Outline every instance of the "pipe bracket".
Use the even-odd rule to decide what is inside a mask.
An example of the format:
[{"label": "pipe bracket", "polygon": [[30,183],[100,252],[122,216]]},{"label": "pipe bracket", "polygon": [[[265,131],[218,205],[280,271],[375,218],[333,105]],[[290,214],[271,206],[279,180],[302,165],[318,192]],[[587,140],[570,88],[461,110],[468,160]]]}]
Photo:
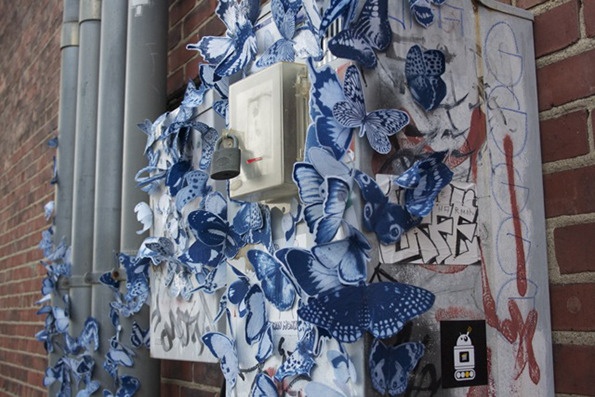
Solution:
[{"label": "pipe bracket", "polygon": [[[101,284],[100,277],[106,272],[89,272],[82,275],[74,275],[68,278],[60,278],[59,283],[59,289],[84,288],[92,287],[94,285]],[[126,274],[122,272],[118,269],[113,269],[111,272],[111,277],[116,281],[126,281]]]},{"label": "pipe bracket", "polygon": [[61,49],[72,46],[79,46],[79,24],[77,20],[72,22],[64,22],[62,26],[61,37]]},{"label": "pipe bracket", "polygon": [[101,0],[81,0],[79,14],[79,19],[80,23],[85,21],[96,20],[101,20]]}]

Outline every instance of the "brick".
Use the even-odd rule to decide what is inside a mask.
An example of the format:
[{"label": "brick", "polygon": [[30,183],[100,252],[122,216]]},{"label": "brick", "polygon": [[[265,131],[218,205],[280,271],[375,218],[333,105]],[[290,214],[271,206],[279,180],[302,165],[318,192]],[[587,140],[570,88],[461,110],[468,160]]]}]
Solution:
[{"label": "brick", "polygon": [[169,13],[169,25],[170,27],[174,25],[185,17],[193,8],[196,4],[196,0],[177,0],[170,6]]},{"label": "brick", "polygon": [[544,184],[545,210],[546,218],[556,217],[562,215],[572,215],[593,212],[595,211],[595,183],[592,183],[595,172],[595,166],[591,166],[554,173],[545,175],[543,180]]},{"label": "brick", "polygon": [[207,391],[204,390],[185,387],[181,387],[180,394],[181,392],[180,397],[220,397],[221,393],[217,392]]},{"label": "brick", "polygon": [[582,283],[578,284],[558,284],[550,286],[550,297],[552,320],[552,329],[560,331],[595,331],[595,305],[593,305],[593,296],[595,296],[595,284],[587,283]]},{"label": "brick", "polygon": [[552,119],[544,120],[540,122],[542,162],[546,163],[563,159],[568,159],[589,153],[588,131],[587,124],[587,110],[581,110]]},{"label": "brick", "polygon": [[193,377],[193,363],[184,361],[162,360],[161,363],[161,373],[164,378],[180,380],[187,381],[192,381]]},{"label": "brick", "polygon": [[168,96],[185,86],[186,83],[184,77],[184,69],[179,69],[167,78],[167,90]]},{"label": "brick", "polygon": [[224,378],[219,365],[210,363],[195,363],[194,372],[194,382],[199,383],[205,385],[219,387],[224,383]]},{"label": "brick", "polygon": [[173,73],[180,68],[196,55],[196,51],[186,49],[183,45],[171,51],[168,58],[168,69],[169,73]]},{"label": "brick", "polygon": [[591,50],[543,67],[537,70],[538,96],[539,108],[541,111],[570,102],[571,101],[589,96],[595,94],[595,73],[593,73],[593,65],[595,65],[595,48]]},{"label": "brick", "polygon": [[534,20],[534,32],[535,50],[536,58],[562,49],[578,41],[580,37],[579,16],[579,8],[577,0],[572,0],[536,16]]},{"label": "brick", "polygon": [[592,254],[591,245],[595,239],[595,223],[582,224],[556,228],[554,231],[554,236],[556,257],[561,273],[566,274],[595,271],[595,261]]},{"label": "brick", "polygon": [[595,0],[583,0],[583,13],[586,30],[587,37],[595,37]]},{"label": "brick", "polygon": [[215,10],[217,6],[217,0],[203,0],[184,18],[183,25],[183,37],[187,37],[194,32],[209,19],[214,20],[217,22],[218,29],[211,35],[222,35],[225,31],[225,26],[215,14]]},{"label": "brick", "polygon": [[168,50],[171,50],[170,51],[176,47],[177,47],[181,40],[181,35],[182,25],[183,24],[179,23],[169,29],[168,36]]},{"label": "brick", "polygon": [[[180,394],[180,386],[176,384],[169,383],[162,380],[161,385],[161,393],[159,393],[163,396],[172,397],[181,397]],[[141,390],[138,391],[141,392]]]},{"label": "brick", "polygon": [[595,372],[595,362],[592,357],[595,357],[595,346],[581,345],[571,345],[553,344],[554,378],[556,393],[572,394],[588,396],[593,394],[594,386],[593,375]]}]

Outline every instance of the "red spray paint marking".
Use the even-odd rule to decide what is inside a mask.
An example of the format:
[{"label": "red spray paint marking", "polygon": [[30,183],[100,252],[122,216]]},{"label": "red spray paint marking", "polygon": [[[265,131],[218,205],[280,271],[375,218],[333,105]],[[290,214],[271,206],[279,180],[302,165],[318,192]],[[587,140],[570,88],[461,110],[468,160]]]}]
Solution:
[{"label": "red spray paint marking", "polygon": [[487,140],[486,123],[485,115],[482,111],[480,107],[476,107],[472,112],[468,136],[462,146],[453,151],[446,161],[446,164],[452,169],[464,162],[468,157],[470,161],[471,173],[471,179],[474,183],[477,179],[477,160],[480,150]]},{"label": "red spray paint marking", "polygon": [[521,312],[516,301],[511,298],[508,302],[508,306],[510,319],[501,320],[498,316],[496,308],[496,303],[491,293],[489,282],[485,269],[485,262],[483,256],[483,252],[480,247],[483,265],[481,271],[484,309],[488,325],[494,328],[500,332],[508,342],[512,344],[519,341],[517,354],[515,360],[515,379],[519,378],[527,365],[529,365],[529,375],[534,384],[538,384],[540,379],[540,369],[535,356],[532,343],[538,320],[538,313],[533,307],[530,311],[524,321]]},{"label": "red spray paint marking", "polygon": [[514,234],[516,245],[517,267],[517,288],[520,295],[525,297],[527,290],[527,281],[526,272],[525,253],[522,235],[521,223],[518,204],[515,187],[515,177],[513,159],[513,144],[510,136],[506,135],[503,140],[503,144],[505,153],[508,179],[508,184],[512,213],[512,217],[514,228]]}]

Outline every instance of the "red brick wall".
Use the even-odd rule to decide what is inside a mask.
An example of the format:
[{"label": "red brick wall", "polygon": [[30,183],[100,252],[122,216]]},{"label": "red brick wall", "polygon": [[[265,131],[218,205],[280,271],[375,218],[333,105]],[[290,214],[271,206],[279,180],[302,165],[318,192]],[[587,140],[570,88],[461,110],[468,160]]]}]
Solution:
[{"label": "red brick wall", "polygon": [[518,0],[520,6],[528,7],[535,15],[535,41],[544,181],[553,341],[554,373],[557,393],[595,396],[593,376],[595,372],[595,262],[590,248],[595,241],[595,151],[593,130],[595,117],[595,0],[550,1]]},{"label": "red brick wall", "polygon": [[52,156],[55,151],[47,146],[48,139],[57,133],[60,69],[60,28],[62,17],[62,0],[45,0],[43,6],[36,0],[0,1],[0,13],[2,20],[0,27],[0,95],[2,101],[0,108],[0,264],[0,396],[43,396],[47,394],[42,384],[43,374],[47,365],[47,357],[42,344],[33,337],[43,326],[42,317],[35,314],[39,307],[34,304],[40,297],[41,279],[45,272],[39,262],[42,256],[37,247],[43,230],[50,226],[43,217],[43,204],[53,199],[53,188],[49,183],[52,176]]}]

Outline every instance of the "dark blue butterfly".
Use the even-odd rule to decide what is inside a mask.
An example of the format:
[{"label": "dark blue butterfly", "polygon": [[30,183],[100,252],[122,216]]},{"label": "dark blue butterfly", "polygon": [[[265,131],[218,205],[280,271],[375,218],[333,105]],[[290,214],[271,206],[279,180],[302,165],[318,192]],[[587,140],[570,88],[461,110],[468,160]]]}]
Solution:
[{"label": "dark blue butterfly", "polygon": [[218,252],[222,252],[227,258],[231,258],[235,257],[240,248],[245,245],[240,236],[224,219],[214,213],[203,210],[198,210],[191,212],[188,216],[188,224],[192,232],[196,238],[207,246],[216,249]]},{"label": "dark blue butterfly", "polygon": [[376,339],[372,344],[369,357],[369,366],[372,385],[378,392],[384,395],[387,393],[391,396],[395,396],[404,392],[407,388],[409,373],[413,370],[424,353],[425,349],[423,344],[419,342],[407,342],[394,347],[384,345],[381,340]]},{"label": "dark blue butterfly", "polygon": [[175,247],[173,242],[169,238],[163,237],[148,237],[143,242],[138,252],[137,256],[151,259],[151,262],[156,266],[165,261],[171,261],[175,254]]},{"label": "dark blue butterfly", "polygon": [[198,43],[187,45],[187,49],[198,50],[207,63],[216,65],[215,74],[219,76],[229,76],[245,68],[252,60],[257,50],[253,26],[258,16],[259,10],[259,0],[243,0],[240,4],[235,0],[221,0],[216,10],[218,16],[227,28],[225,36],[220,37],[208,36],[202,37]]},{"label": "dark blue butterfly", "polygon": [[[106,362],[110,362],[118,366],[132,367],[134,363],[133,357],[135,357],[134,351],[122,344],[118,339],[118,334],[112,336],[109,341],[110,347],[106,355]],[[114,377],[114,374],[111,376]]]},{"label": "dark blue butterfly", "polygon": [[352,64],[346,71],[343,88],[344,93],[347,100],[335,104],[333,108],[333,114],[335,118],[341,125],[351,128],[358,128],[360,137],[366,136],[372,148],[379,153],[384,154],[389,153],[392,147],[388,137],[394,135],[409,123],[409,116],[405,112],[394,109],[389,110],[383,109],[370,112],[366,111],[359,70]]},{"label": "dark blue butterfly", "polygon": [[165,180],[165,184],[169,189],[169,193],[172,197],[176,195],[181,188],[183,187],[184,183],[184,178],[187,172],[191,170],[192,165],[190,161],[186,160],[181,160],[171,166],[167,171]]},{"label": "dark blue butterfly", "polygon": [[139,311],[147,300],[149,296],[149,281],[148,270],[150,263],[150,259],[134,257],[123,253],[119,253],[118,257],[120,264],[126,270],[126,292],[124,296],[124,303],[126,307],[131,313],[135,313]]},{"label": "dark blue butterfly", "polygon": [[430,5],[430,2],[438,6],[443,4],[447,0],[409,0],[410,9],[416,20],[419,24],[426,28],[430,26],[434,21],[434,13]]},{"label": "dark blue butterfly", "polygon": [[410,213],[415,216],[423,217],[429,214],[433,208],[434,202],[439,193],[452,180],[453,172],[443,162],[446,152],[435,152],[424,159],[418,160],[406,171],[394,180],[396,184],[407,189],[405,193],[405,206]]},{"label": "dark blue butterfly", "polygon": [[257,276],[261,284],[264,293],[266,297],[278,310],[283,311],[289,310],[293,306],[296,297],[296,293],[290,280],[282,270],[282,265],[272,256],[264,251],[254,249],[247,251],[247,256],[254,269]]},{"label": "dark blue butterfly", "polygon": [[415,101],[427,111],[430,111],[437,108],[446,95],[447,88],[444,80],[440,77],[445,71],[445,55],[439,50],[435,49],[423,51],[419,45],[414,45],[409,50],[407,54],[405,68],[405,73],[409,89]]},{"label": "dark blue butterfly", "polygon": [[203,343],[207,346],[213,355],[220,360],[220,366],[226,381],[228,392],[234,389],[237,381],[237,377],[241,376],[239,368],[239,363],[236,348],[235,341],[226,335],[218,332],[211,332],[203,335],[202,338]]},{"label": "dark blue butterfly", "polygon": [[282,262],[286,264],[297,284],[306,295],[311,296],[316,296],[323,293],[340,288],[341,284],[336,267],[329,267],[317,260],[311,251],[300,248],[288,248],[277,251],[276,254]]},{"label": "dark blue butterfly", "polygon": [[216,267],[224,261],[225,254],[224,253],[220,246],[210,246],[204,243],[200,240],[195,240],[177,259],[184,264],[193,273],[199,273],[203,271],[201,266]]},{"label": "dark blue butterfly", "polygon": [[294,62],[296,54],[301,57],[305,57],[310,56],[316,59],[320,59],[322,55],[322,51],[318,43],[317,38],[308,26],[301,29],[297,29],[297,15],[301,7],[301,2],[297,2],[292,3],[287,0],[271,0],[271,9],[273,20],[282,37],[266,50],[256,63],[257,67],[266,67],[278,62]]},{"label": "dark blue butterfly", "polygon": [[275,384],[269,376],[264,373],[258,373],[255,378],[252,386],[250,392],[250,397],[274,397],[278,395],[277,389]]},{"label": "dark blue butterfly", "polygon": [[261,244],[266,247],[269,251],[273,251],[271,215],[268,206],[257,203],[243,202],[239,210],[233,218],[233,227],[236,232],[241,235],[243,240],[249,244]]},{"label": "dark blue butterfly", "polygon": [[378,338],[387,338],[395,334],[404,326],[406,322],[428,310],[433,305],[435,297],[432,293],[422,288],[406,284],[386,282],[380,282],[367,285],[348,286],[322,294],[315,298],[311,298],[307,303],[298,309],[298,315],[304,320],[328,330],[333,337],[342,342],[353,342],[359,339],[366,330]]},{"label": "dark blue butterfly", "polygon": [[326,31],[339,17],[343,17],[343,25],[346,26],[354,19],[357,8],[358,2],[357,0],[331,0],[330,3],[322,15],[319,28],[319,34],[322,38]]},{"label": "dark blue butterfly", "polygon": [[388,198],[373,178],[356,169],[354,178],[359,187],[365,202],[363,210],[364,222],[365,227],[376,234],[380,243],[387,245],[392,244],[400,240],[403,233],[419,224],[422,218],[414,217],[401,205],[390,202]]},{"label": "dark blue butterfly", "polygon": [[119,376],[117,384],[119,385],[114,395],[110,390],[104,389],[103,391],[103,397],[132,397],[140,389],[141,385],[140,380],[133,376],[128,375],[124,375],[120,377]]},{"label": "dark blue butterfly", "polygon": [[133,321],[132,326],[131,336],[130,338],[132,346],[136,348],[145,347],[148,349],[150,348],[150,330],[148,327],[145,331],[140,327],[136,321]]},{"label": "dark blue butterfly", "polygon": [[97,320],[91,317],[89,317],[85,322],[83,329],[78,337],[73,337],[69,335],[65,335],[65,351],[69,354],[78,354],[82,351],[96,351],[99,347],[99,324]]},{"label": "dark blue butterfly", "polygon": [[374,68],[377,63],[377,59],[374,50],[385,51],[392,41],[392,31],[388,19],[388,0],[366,0],[357,20],[351,24],[348,28],[343,30],[330,39],[328,43],[328,47],[332,54],[340,58],[344,58],[356,61],[366,68]]}]

